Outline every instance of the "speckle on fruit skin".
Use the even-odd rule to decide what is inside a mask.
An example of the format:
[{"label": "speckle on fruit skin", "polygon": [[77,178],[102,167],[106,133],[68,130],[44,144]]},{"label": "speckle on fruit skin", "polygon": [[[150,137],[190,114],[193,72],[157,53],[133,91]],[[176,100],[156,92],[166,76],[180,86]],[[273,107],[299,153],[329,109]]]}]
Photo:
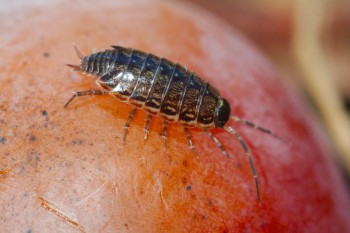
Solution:
[{"label": "speckle on fruit skin", "polygon": [[0,137],[0,144],[5,144],[7,140],[5,137]]},{"label": "speckle on fruit skin", "polygon": [[33,142],[37,141],[37,137],[34,135],[29,135],[29,141],[32,142]]}]

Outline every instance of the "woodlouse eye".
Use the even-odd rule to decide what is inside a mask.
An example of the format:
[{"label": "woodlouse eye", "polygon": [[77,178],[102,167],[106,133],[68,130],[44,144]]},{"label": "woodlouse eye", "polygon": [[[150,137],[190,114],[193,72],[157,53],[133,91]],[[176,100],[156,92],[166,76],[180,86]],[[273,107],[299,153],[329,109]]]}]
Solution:
[{"label": "woodlouse eye", "polygon": [[223,98],[218,100],[216,108],[214,122],[216,127],[221,127],[221,128],[226,124],[229,119],[230,115],[230,105],[227,100]]}]

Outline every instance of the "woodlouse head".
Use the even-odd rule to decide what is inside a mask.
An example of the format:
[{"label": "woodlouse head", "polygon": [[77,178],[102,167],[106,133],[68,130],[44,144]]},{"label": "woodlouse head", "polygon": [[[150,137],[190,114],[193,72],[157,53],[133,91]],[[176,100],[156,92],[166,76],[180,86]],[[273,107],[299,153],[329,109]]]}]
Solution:
[{"label": "woodlouse head", "polygon": [[80,70],[84,72],[88,72],[89,67],[88,66],[89,56],[86,56],[81,59]]},{"label": "woodlouse head", "polygon": [[81,64],[80,65],[76,65],[68,64],[66,65],[68,66],[74,69],[74,70],[86,72],[88,67],[87,68],[89,57],[90,56],[84,56],[77,47],[78,46],[74,45],[74,48],[78,57],[80,58],[81,62]]},{"label": "woodlouse head", "polygon": [[88,61],[88,57],[84,57],[81,62],[80,65],[67,64],[67,66],[68,66],[72,68],[77,71],[88,72],[88,64],[87,66]]},{"label": "woodlouse head", "polygon": [[229,119],[231,108],[230,110],[230,105],[226,99],[222,98],[218,100],[216,107],[214,119],[215,127],[222,128],[223,128]]}]

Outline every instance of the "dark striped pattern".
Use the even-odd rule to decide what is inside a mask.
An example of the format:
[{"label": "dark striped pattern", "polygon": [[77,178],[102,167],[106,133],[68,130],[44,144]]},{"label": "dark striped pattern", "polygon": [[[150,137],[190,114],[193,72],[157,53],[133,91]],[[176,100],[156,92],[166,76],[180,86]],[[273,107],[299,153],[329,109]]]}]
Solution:
[{"label": "dark striped pattern", "polygon": [[136,50],[116,46],[112,46],[114,50],[108,50],[92,54],[83,58],[80,66],[82,71],[99,77],[97,82],[102,88],[123,101],[125,101],[154,115],[157,115],[170,122],[178,122],[186,127],[212,128],[215,127],[214,123],[215,111],[218,100],[221,98],[219,92],[192,72],[188,71],[181,65],[172,63],[166,59],[162,58]]}]

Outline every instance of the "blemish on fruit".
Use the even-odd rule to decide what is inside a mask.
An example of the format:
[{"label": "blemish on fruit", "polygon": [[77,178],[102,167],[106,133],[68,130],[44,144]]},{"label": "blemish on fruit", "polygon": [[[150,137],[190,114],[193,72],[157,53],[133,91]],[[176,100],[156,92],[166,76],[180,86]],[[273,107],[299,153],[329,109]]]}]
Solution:
[{"label": "blemish on fruit", "polygon": [[127,230],[129,227],[129,226],[126,222],[124,225]]},{"label": "blemish on fruit", "polygon": [[85,142],[83,140],[79,139],[75,139],[71,141],[71,144],[76,145],[78,144],[79,145],[83,144]]},{"label": "blemish on fruit", "polygon": [[34,142],[37,141],[37,137],[34,135],[29,135],[29,138],[30,142]]},{"label": "blemish on fruit", "polygon": [[0,144],[5,144],[7,140],[5,137],[0,137]]},{"label": "blemish on fruit", "polygon": [[186,167],[188,167],[188,161],[186,160],[183,161],[183,166]]}]

